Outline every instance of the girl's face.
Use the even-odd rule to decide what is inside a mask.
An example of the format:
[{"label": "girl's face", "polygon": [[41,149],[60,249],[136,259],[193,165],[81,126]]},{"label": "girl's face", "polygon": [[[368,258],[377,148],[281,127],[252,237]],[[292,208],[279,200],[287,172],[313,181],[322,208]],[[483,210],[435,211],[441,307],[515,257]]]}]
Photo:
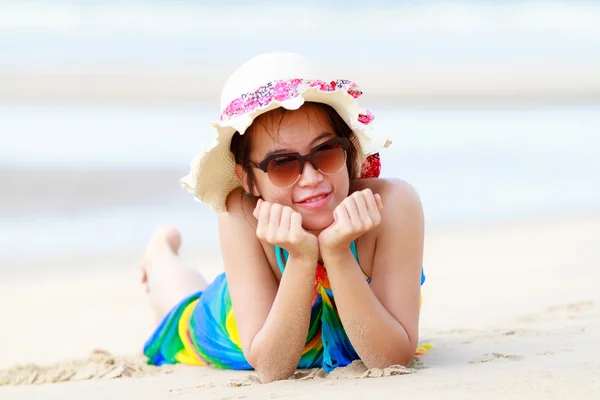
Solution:
[{"label": "girl's face", "polygon": [[[312,166],[310,162],[305,162],[296,182],[287,187],[278,186],[272,182],[274,174],[269,175],[258,168],[253,169],[257,192],[264,200],[290,207],[302,215],[303,227],[310,231],[321,231],[333,223],[333,210],[349,195],[349,175],[345,160],[337,173],[325,174]],[[315,149],[337,136],[325,111],[308,103],[297,110],[287,111],[283,118],[270,118],[264,123],[256,126],[252,134],[252,151],[250,155],[251,161],[258,164],[272,154],[283,155],[270,162],[280,168],[285,168],[286,162],[290,162],[291,158],[282,156],[293,152],[305,156]],[[327,151],[330,147],[326,146],[320,151]]]}]

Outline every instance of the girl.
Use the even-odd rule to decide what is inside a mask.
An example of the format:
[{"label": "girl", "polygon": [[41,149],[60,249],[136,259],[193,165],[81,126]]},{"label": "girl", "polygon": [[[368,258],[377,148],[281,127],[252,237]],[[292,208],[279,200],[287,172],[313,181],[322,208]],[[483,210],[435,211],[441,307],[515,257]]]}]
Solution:
[{"label": "girl", "polygon": [[368,368],[408,364],[417,349],[423,248],[423,214],[420,200],[411,186],[401,180],[373,179],[379,175],[378,151],[390,144],[387,138],[371,134],[372,113],[358,108],[356,99],[362,94],[355,84],[347,80],[324,81],[309,61],[295,54],[274,53],[257,56],[238,68],[226,83],[221,96],[221,118],[214,126],[218,135],[212,146],[195,157],[190,174],[181,180],[183,187],[218,213],[219,233],[225,272],[208,286],[199,273],[184,266],[177,255],[181,239],[174,227],[161,227],[152,238],[143,267],[143,277],[159,325],[143,349],[151,364],[180,363],[235,369],[255,369],[262,382],[289,378],[297,368],[323,367],[327,372],[360,358]]}]

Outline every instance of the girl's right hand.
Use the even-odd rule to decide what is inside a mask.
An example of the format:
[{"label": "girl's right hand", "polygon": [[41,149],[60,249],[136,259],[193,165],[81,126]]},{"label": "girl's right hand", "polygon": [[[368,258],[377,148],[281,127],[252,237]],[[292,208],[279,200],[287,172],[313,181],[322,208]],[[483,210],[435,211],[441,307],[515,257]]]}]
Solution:
[{"label": "girl's right hand", "polygon": [[259,199],[253,213],[258,222],[256,233],[258,238],[271,244],[286,249],[291,257],[297,257],[312,262],[316,263],[318,259],[318,240],[316,236],[307,232],[302,226],[302,218],[301,214],[295,211],[290,207],[275,203],[267,202]]}]

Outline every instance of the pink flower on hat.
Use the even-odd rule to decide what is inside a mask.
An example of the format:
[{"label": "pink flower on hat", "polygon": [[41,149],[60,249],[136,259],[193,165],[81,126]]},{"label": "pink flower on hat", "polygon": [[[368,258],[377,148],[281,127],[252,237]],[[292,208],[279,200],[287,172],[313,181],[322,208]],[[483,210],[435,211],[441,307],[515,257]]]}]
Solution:
[{"label": "pink flower on hat", "polygon": [[380,176],[381,168],[381,162],[380,157],[378,152],[369,156],[363,163],[361,167],[361,174],[360,178],[364,179],[369,178],[377,178]]},{"label": "pink flower on hat", "polygon": [[373,121],[374,117],[372,113],[370,111],[366,110],[364,112],[359,114],[358,117],[358,121],[365,125],[368,124]]},{"label": "pink flower on hat", "polygon": [[336,82],[334,81],[329,82],[331,83],[321,82],[320,86],[320,90],[323,91],[329,92],[331,91],[335,91],[336,87]]},{"label": "pink flower on hat", "polygon": [[[320,80],[305,80],[297,78],[294,79],[273,81],[260,86],[253,91],[243,94],[241,97],[234,100],[225,108],[221,115],[221,121],[236,117],[245,113],[254,111],[258,108],[269,106],[273,100],[284,101],[299,96],[304,89],[303,85],[313,88],[317,88],[323,92],[333,92],[341,90],[345,91],[350,95],[355,98],[359,97],[362,93],[355,82],[347,80],[335,80],[328,83]],[[372,116],[367,115],[366,117],[358,117],[366,121],[370,118],[368,122],[360,121],[366,124],[372,120]]]},{"label": "pink flower on hat", "polygon": [[273,88],[273,98],[278,101],[283,101],[289,98],[289,94],[290,88],[287,82],[279,81],[281,82],[276,83],[274,87]]},{"label": "pink flower on hat", "polygon": [[246,99],[243,106],[244,108],[244,112],[250,112],[257,108],[260,104],[259,103],[255,97],[250,96],[246,98]]},{"label": "pink flower on hat", "polygon": [[242,112],[243,110],[243,104],[242,99],[238,98],[231,102],[227,108],[226,112],[231,115],[236,115]]},{"label": "pink flower on hat", "polygon": [[362,95],[362,92],[355,83],[351,82],[350,85],[351,85],[349,89],[347,90],[348,94],[349,94],[356,99]]}]

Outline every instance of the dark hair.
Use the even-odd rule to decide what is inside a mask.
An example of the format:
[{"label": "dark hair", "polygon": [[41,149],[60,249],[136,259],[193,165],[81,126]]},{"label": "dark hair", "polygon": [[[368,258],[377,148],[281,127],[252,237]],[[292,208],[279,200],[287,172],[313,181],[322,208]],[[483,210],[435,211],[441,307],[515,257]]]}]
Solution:
[{"label": "dark hair", "polygon": [[[241,165],[247,176],[248,185],[252,194],[255,187],[254,173],[254,169],[250,164],[250,155],[252,151],[252,137],[255,129],[259,124],[265,129],[274,140],[276,140],[266,127],[266,124],[277,118],[279,119],[275,125],[274,121],[272,126],[279,126],[289,111],[283,107],[279,107],[266,113],[259,115],[247,129],[242,136],[238,131],[233,135],[230,146],[230,151],[234,154],[235,163]],[[334,109],[330,106],[326,104],[313,102],[306,102],[300,109],[307,105],[312,105],[314,109],[323,111],[326,115],[337,137],[344,137],[350,139],[351,144],[347,151],[347,169],[351,180],[356,178],[357,170],[356,154],[357,150],[352,139],[353,132],[350,128]]]}]

